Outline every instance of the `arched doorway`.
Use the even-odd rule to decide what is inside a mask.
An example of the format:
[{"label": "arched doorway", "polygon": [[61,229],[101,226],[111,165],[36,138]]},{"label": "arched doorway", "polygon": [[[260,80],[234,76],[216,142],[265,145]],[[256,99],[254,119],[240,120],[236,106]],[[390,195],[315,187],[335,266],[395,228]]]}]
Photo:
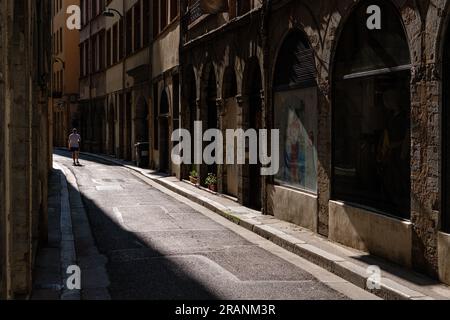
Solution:
[{"label": "arched doorway", "polygon": [[140,97],[136,105],[134,122],[134,126],[135,142],[138,143],[142,142],[147,143],[149,142],[149,127],[148,129],[149,114],[148,105],[144,97]]},{"label": "arched doorway", "polygon": [[[263,123],[263,112],[262,108],[263,90],[261,71],[257,58],[253,58],[248,61],[244,74],[243,95],[249,100],[244,106],[245,110],[243,112],[243,130],[253,129],[259,134],[259,130],[264,128]],[[248,164],[244,165],[242,174],[245,185],[243,191],[244,204],[256,210],[262,210],[262,186],[261,165],[258,161],[258,164]],[[258,155],[259,153],[259,144],[258,146]]]},{"label": "arched doorway", "polygon": [[170,110],[169,101],[166,89],[164,89],[161,94],[160,102],[159,123],[159,140],[160,164],[159,169],[161,172],[168,173],[170,172],[170,153],[169,146],[170,148],[169,129],[169,120]]},{"label": "arched doorway", "polygon": [[[226,135],[226,130],[229,129],[236,130],[238,127],[238,107],[236,99],[237,93],[237,84],[236,75],[233,67],[230,66],[225,69],[223,83],[223,90],[222,97],[224,101],[224,114],[221,125],[225,137]],[[239,177],[238,167],[236,164],[224,165],[222,180],[223,180],[223,192],[234,197],[238,197]],[[235,146],[234,154],[237,155],[237,146]],[[226,146],[224,146],[225,157],[226,159]]]},{"label": "arched doorway", "polygon": [[442,88],[443,96],[442,119],[442,175],[442,206],[441,229],[443,232],[450,233],[450,26],[448,26],[445,40],[443,56],[443,81]]},{"label": "arched doorway", "polygon": [[[194,126],[197,119],[197,87],[195,74],[194,70],[192,66],[188,66],[185,73],[184,82],[184,95],[183,99],[186,99],[182,102],[188,104],[182,108],[183,115],[182,120],[182,126],[190,132],[192,138],[191,141],[191,156],[193,161],[194,146],[195,144],[194,138]],[[192,164],[185,164],[183,171],[183,179],[189,179],[190,173],[196,167]]]},{"label": "arched doorway", "polygon": [[[390,1],[362,1],[356,8],[346,23],[339,40],[335,60],[334,75],[333,142],[332,198],[343,201],[384,213],[393,217],[410,219],[411,180],[410,175],[410,83],[411,66],[408,43],[400,15]],[[382,12],[382,30],[372,30],[360,27],[365,25],[367,18],[367,8],[371,5],[378,5]]]},{"label": "arched doorway", "polygon": [[108,151],[110,155],[116,155],[116,149],[115,151],[116,143],[116,138],[115,123],[116,125],[115,118],[115,113],[114,109],[115,109],[114,105],[111,103],[108,110],[108,141],[109,146]]},{"label": "arched doorway", "polygon": [[[207,69],[207,71],[204,75],[203,81],[204,89],[203,91],[204,95],[204,100],[202,104],[201,120],[203,121],[203,130],[205,131],[209,129],[217,129],[218,127],[217,97],[217,83],[215,71],[214,67],[211,64]],[[217,169],[218,169],[216,164],[208,165],[201,165],[200,175],[201,183],[204,183],[207,177],[210,173],[217,175]],[[204,143],[204,148],[211,143]]]},{"label": "arched doorway", "polygon": [[280,185],[308,192],[313,194],[317,193],[317,146],[318,124],[316,71],[314,53],[309,44],[306,35],[298,29],[289,33],[284,40],[278,54],[274,76],[274,128],[280,130],[280,169],[275,178],[275,182]]}]

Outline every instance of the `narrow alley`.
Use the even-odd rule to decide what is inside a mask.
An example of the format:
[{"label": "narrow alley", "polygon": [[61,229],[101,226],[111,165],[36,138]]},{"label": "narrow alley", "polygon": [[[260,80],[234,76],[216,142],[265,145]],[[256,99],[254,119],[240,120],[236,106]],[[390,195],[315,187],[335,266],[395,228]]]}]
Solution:
[{"label": "narrow alley", "polygon": [[[189,204],[187,200],[178,199],[152,186],[125,168],[100,162],[91,158],[83,158],[81,167],[74,167],[68,153],[60,152],[55,158],[55,167],[61,168],[65,174],[70,197],[74,246],[82,274],[81,299],[179,299],[183,300],[208,299],[293,299],[297,300],[324,299],[338,300],[347,299],[375,299],[376,297],[297,256],[207,210],[195,208],[196,204]],[[83,221],[77,197],[79,191],[89,222]],[[95,242],[89,239],[89,224]]]}]

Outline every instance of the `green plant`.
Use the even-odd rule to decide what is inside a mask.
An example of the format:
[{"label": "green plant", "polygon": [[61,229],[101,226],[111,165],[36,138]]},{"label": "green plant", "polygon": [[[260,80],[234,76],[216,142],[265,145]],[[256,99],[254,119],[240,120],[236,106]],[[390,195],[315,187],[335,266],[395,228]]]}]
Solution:
[{"label": "green plant", "polygon": [[217,185],[218,179],[216,175],[212,173],[209,173],[207,178],[206,179],[205,184],[208,186]]},{"label": "green plant", "polygon": [[190,176],[193,178],[198,178],[198,172],[194,169],[190,172]]}]

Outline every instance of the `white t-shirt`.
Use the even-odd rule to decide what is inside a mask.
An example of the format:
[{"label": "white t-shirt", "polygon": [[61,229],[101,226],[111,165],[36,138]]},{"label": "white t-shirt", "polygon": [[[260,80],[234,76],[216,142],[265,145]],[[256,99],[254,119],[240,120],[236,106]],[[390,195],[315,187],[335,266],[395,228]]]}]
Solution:
[{"label": "white t-shirt", "polygon": [[78,148],[80,147],[81,137],[79,134],[72,133],[69,137],[69,140],[70,148]]}]

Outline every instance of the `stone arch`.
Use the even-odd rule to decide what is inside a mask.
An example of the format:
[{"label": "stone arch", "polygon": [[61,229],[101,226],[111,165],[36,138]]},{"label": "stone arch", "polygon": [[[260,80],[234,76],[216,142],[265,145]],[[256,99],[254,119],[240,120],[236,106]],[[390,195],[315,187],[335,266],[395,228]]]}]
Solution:
[{"label": "stone arch", "polygon": [[[356,10],[364,5],[370,5],[377,4],[381,5],[385,4],[393,10],[397,18],[396,20],[401,22],[401,27],[406,37],[409,55],[411,63],[415,62],[419,62],[421,55],[421,39],[416,35],[421,33],[420,28],[416,29],[416,24],[406,22],[415,19],[420,19],[420,14],[417,9],[404,5],[404,1],[392,0],[388,0],[384,1],[380,0],[373,1],[367,0],[358,0],[360,1],[355,1],[348,5],[343,1],[342,2],[343,7],[339,7],[340,14],[337,18],[336,23],[329,26],[330,34],[327,36],[332,38],[332,44],[330,47],[330,51],[325,51],[323,55],[323,59],[328,58],[328,62],[329,70],[328,75],[331,82],[333,82],[334,70],[335,66],[336,56],[342,33],[347,25],[349,19],[351,19]],[[414,43],[409,40],[413,39]],[[322,79],[325,75],[321,75]]]},{"label": "stone arch", "polygon": [[[373,0],[369,1],[364,0],[359,2],[342,24],[334,55],[332,74],[333,84],[332,133],[333,139],[332,174],[332,199],[359,204],[404,219],[409,219],[411,214],[411,189],[410,154],[407,150],[411,142],[410,120],[411,110],[410,105],[411,53],[405,25],[397,6],[390,1]],[[382,8],[383,29],[374,31],[361,27],[367,16],[365,6],[376,4]],[[398,146],[405,146],[403,152]],[[390,151],[385,153],[387,147]],[[380,174],[382,168],[384,175]]]}]

